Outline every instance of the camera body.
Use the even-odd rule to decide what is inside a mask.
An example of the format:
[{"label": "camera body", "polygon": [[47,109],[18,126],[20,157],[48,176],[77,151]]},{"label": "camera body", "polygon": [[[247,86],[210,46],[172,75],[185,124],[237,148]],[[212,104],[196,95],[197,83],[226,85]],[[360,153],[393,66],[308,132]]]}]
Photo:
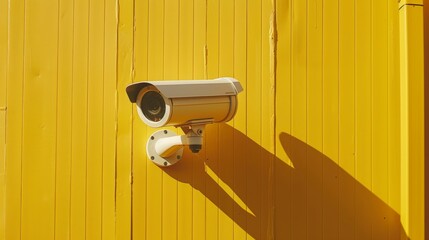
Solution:
[{"label": "camera body", "polygon": [[183,151],[183,146],[189,146],[192,152],[198,153],[202,147],[204,128],[206,124],[215,123],[226,122],[232,119],[236,113],[238,104],[237,99],[237,94],[243,90],[241,84],[234,78],[225,77],[212,80],[189,80],[167,81],[151,81],[139,82],[131,84],[126,88],[127,95],[132,103],[136,103],[138,115],[144,123],[151,127],[157,127],[170,126],[181,127],[186,135],[179,136],[172,131],[164,130],[156,132],[150,136],[146,146],[146,150],[148,157],[156,164],[160,166],[169,166],[175,163],[181,159]]},{"label": "camera body", "polygon": [[232,119],[235,114],[237,107],[237,100],[236,95],[243,90],[240,83],[235,78],[220,78],[212,80],[190,80],[168,81],[151,81],[134,83],[125,88],[131,102],[136,103],[138,113],[143,122],[152,127],[173,126],[178,126],[189,125],[198,122],[213,123],[226,122]]}]

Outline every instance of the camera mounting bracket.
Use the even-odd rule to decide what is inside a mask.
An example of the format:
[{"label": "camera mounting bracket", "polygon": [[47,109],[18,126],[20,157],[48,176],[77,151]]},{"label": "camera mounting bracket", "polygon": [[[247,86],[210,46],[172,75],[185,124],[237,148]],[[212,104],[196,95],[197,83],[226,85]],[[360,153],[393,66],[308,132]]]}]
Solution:
[{"label": "camera mounting bracket", "polygon": [[186,125],[180,126],[185,134],[186,135],[177,135],[175,132],[167,130],[161,130],[154,133],[150,136],[147,142],[146,147],[146,151],[149,159],[159,166],[164,167],[170,166],[178,162],[182,158],[183,154],[184,146],[189,146],[193,153],[197,153],[201,150],[203,141],[203,136],[205,124],[199,124],[197,125]]}]

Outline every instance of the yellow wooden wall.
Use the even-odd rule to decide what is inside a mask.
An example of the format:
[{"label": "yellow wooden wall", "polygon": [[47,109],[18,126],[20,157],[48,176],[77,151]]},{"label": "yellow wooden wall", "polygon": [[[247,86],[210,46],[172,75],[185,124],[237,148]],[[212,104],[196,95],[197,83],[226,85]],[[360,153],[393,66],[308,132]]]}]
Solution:
[{"label": "yellow wooden wall", "polygon": [[[400,150],[399,13],[397,0],[133,0],[12,0],[0,0],[0,239],[341,239],[399,239],[407,234],[401,225]],[[186,149],[184,160],[171,168],[160,168],[148,161],[145,152],[146,139],[155,129],[144,126],[125,93],[126,85],[135,81],[173,79],[207,79],[231,75],[240,81],[245,90],[239,96],[239,108],[234,120],[228,123],[207,126],[203,150],[195,156]]]}]

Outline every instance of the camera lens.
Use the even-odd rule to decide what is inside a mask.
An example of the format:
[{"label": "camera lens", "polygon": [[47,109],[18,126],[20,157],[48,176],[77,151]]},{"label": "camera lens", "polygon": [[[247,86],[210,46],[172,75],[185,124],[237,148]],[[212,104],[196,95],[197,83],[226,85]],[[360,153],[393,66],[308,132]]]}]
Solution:
[{"label": "camera lens", "polygon": [[193,144],[189,145],[189,147],[193,154],[194,153],[200,153],[198,152],[202,149],[202,145],[200,144]]},{"label": "camera lens", "polygon": [[143,113],[146,118],[154,122],[159,122],[163,117],[165,113],[166,109],[165,102],[163,98],[160,94],[160,93],[154,91],[150,91],[143,95],[141,102],[141,108]]}]

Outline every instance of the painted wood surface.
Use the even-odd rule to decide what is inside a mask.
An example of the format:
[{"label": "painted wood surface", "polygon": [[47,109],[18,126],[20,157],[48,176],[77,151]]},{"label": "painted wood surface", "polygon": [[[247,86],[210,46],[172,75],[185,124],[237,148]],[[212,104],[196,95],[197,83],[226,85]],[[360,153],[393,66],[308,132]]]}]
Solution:
[{"label": "painted wood surface", "polygon": [[[80,0],[12,1],[0,0],[0,239],[304,239],[400,239],[404,234],[401,223],[400,142],[399,16],[397,1],[299,0],[163,0],[104,0],[86,1]],[[230,75],[240,81],[245,90],[238,96],[239,108],[232,122],[207,126],[202,152],[194,155],[186,148],[183,160],[171,168],[160,168],[150,162],[145,153],[146,140],[155,130],[143,124],[125,93],[125,87],[132,82],[148,80],[187,79],[210,79]]]}]

